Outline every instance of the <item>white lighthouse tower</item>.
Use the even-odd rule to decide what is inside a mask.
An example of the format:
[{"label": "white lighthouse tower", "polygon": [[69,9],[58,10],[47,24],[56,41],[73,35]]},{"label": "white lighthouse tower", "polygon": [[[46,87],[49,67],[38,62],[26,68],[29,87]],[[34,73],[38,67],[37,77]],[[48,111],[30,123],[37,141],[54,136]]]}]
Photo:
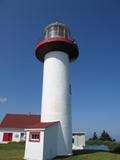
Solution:
[{"label": "white lighthouse tower", "polygon": [[47,26],[44,31],[45,39],[39,42],[36,47],[36,56],[40,61],[44,63],[43,80],[42,96],[41,111],[41,118],[40,122],[32,126],[28,126],[26,130],[26,139],[25,152],[24,159],[29,160],[46,160],[51,159],[56,156],[72,155],[72,136],[71,113],[71,95],[70,72],[69,68],[70,63],[77,59],[79,52],[78,47],[76,43],[70,36],[70,32],[67,26],[61,23],[56,22]]},{"label": "white lighthouse tower", "polygon": [[42,99],[41,110],[41,122],[50,122],[59,121],[60,123],[59,127],[58,128],[58,139],[57,154],[60,155],[71,155],[72,153],[72,136],[71,115],[71,90],[69,64],[70,66],[70,62],[74,61],[78,56],[78,48],[76,43],[70,37],[70,32],[67,26],[64,24],[56,22],[49,25],[45,28],[44,32],[45,36],[45,40],[39,42],[36,48],[36,55],[39,60],[43,62],[44,62],[43,81]]}]

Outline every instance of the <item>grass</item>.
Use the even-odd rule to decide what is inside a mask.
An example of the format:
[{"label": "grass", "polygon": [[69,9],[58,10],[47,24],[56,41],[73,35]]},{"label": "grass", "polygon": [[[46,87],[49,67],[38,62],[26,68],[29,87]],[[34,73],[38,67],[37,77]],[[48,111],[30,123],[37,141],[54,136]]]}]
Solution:
[{"label": "grass", "polygon": [[23,159],[24,151],[24,144],[12,143],[8,143],[10,144],[0,144],[0,160],[22,160]]},{"label": "grass", "polygon": [[[120,155],[118,154],[109,153],[105,152],[97,152],[95,153],[83,154],[70,157],[64,159],[67,160],[120,160]],[[62,159],[58,159],[56,160],[60,160]]]},{"label": "grass", "polygon": [[[116,154],[107,152],[93,152],[95,153],[88,151],[90,152],[83,151],[79,151],[81,152],[75,152],[73,156],[72,157],[56,158],[56,160],[120,160],[120,154]],[[24,152],[24,144],[15,143],[11,143],[9,144],[0,144],[0,160],[23,160]]]}]

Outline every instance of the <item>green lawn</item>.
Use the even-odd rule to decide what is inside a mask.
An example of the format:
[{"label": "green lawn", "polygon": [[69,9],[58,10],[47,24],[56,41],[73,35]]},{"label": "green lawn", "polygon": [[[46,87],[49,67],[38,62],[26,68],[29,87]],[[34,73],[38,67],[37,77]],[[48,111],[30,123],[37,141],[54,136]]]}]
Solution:
[{"label": "green lawn", "polygon": [[[0,160],[23,160],[24,152],[24,144],[11,143],[13,144],[8,144],[6,145],[0,144]],[[65,160],[63,159],[68,160],[120,160],[120,154],[116,154],[104,152],[89,153],[85,153],[81,152],[82,153],[77,153],[77,154],[71,157],[65,158],[56,158],[56,160]]]},{"label": "green lawn", "polygon": [[[118,154],[109,153],[101,152],[95,152],[97,153],[92,153],[79,155],[70,157],[69,158],[65,158],[65,160],[120,160],[120,155]],[[62,159],[58,159],[56,160],[60,160]]]},{"label": "green lawn", "polygon": [[0,160],[22,160],[23,159],[24,151],[24,144],[10,143],[12,144],[0,144]]}]

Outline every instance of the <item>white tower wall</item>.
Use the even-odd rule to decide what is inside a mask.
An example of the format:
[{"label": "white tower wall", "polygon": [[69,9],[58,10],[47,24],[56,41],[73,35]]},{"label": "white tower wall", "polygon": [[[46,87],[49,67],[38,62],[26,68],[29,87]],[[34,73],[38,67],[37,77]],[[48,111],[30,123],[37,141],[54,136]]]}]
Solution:
[{"label": "white tower wall", "polygon": [[44,122],[60,121],[60,124],[58,128],[58,138],[57,143],[58,141],[57,148],[57,155],[71,155],[72,153],[72,136],[71,117],[71,113],[70,94],[70,85],[69,66],[69,59],[68,55],[64,52],[60,51],[53,51],[46,54],[44,59],[44,63],[43,82],[43,87],[41,113],[41,121]]}]

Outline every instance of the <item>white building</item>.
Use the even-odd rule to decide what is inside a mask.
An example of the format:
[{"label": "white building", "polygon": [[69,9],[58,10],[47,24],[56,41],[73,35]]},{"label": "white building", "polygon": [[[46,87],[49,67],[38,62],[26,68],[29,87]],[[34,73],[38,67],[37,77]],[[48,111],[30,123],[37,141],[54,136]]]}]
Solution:
[{"label": "white building", "polygon": [[[41,123],[41,122],[33,126],[31,126],[31,129],[26,129],[26,142],[25,151],[24,159],[31,160],[44,160],[51,159],[56,156],[57,150],[57,141],[58,137],[57,130],[58,124],[53,122],[49,123]],[[45,149],[46,148],[48,149]]]},{"label": "white building", "polygon": [[[57,155],[57,146],[59,145],[59,141],[57,141],[59,133],[58,135],[58,132],[59,122],[47,122],[49,123],[44,122],[40,122],[40,115],[33,115],[27,114],[29,115],[21,114],[7,114],[2,121],[0,125],[0,143],[17,142],[26,142],[25,146],[26,150],[24,157],[25,159],[32,160],[37,160],[39,156],[39,159],[44,160],[51,159]],[[83,149],[83,148],[85,145],[85,133],[81,132],[80,133],[74,132],[72,135],[72,149],[74,150]],[[31,159],[28,157],[29,155],[31,158]],[[34,155],[33,153],[34,151]]]},{"label": "white building", "polygon": [[84,148],[85,144],[85,133],[83,132],[75,132],[73,133],[72,134],[72,149],[75,150],[82,150]]},{"label": "white building", "polygon": [[1,120],[0,129],[0,143],[17,142],[25,142],[25,140],[26,136],[25,131],[24,129],[29,127],[30,126],[39,122],[40,120],[40,115],[33,115],[27,114],[29,115],[21,114],[6,114],[6,115],[2,121]]}]

